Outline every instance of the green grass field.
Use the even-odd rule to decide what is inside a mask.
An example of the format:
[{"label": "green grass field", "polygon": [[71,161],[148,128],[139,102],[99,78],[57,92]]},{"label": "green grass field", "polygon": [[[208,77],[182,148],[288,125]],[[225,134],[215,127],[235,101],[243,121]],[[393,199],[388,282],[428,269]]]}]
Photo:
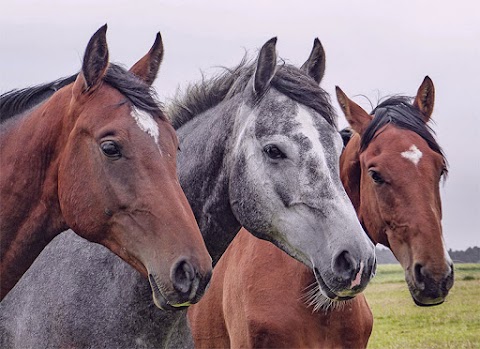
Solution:
[{"label": "green grass field", "polygon": [[450,348],[454,349],[465,348],[480,348],[480,264],[455,264],[455,283],[445,303],[441,305],[432,307],[417,307],[411,298],[404,279],[403,271],[399,265],[379,265],[377,274],[365,291],[366,296],[374,316],[374,327],[369,343],[369,348],[423,348]]}]

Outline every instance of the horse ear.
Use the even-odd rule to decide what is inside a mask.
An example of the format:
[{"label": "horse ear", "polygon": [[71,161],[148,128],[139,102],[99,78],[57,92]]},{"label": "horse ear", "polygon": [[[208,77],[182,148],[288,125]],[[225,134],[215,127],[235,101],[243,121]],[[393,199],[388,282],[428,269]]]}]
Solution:
[{"label": "horse ear", "polygon": [[342,110],[348,122],[354,131],[362,135],[365,130],[368,126],[372,119],[372,116],[370,115],[357,104],[348,98],[344,92],[336,85],[336,91],[337,99]]},{"label": "horse ear", "polygon": [[131,72],[144,81],[149,85],[152,85],[156,77],[163,59],[164,53],[164,48],[162,38],[160,33],[157,33],[155,41],[149,52],[130,68],[130,72]]},{"label": "horse ear", "polygon": [[263,94],[266,90],[275,73],[276,64],[277,64],[276,50],[276,46],[277,38],[275,37],[265,43],[262,47],[258,56],[256,70],[254,74],[254,92],[257,96]]},{"label": "horse ear", "polygon": [[301,70],[303,70],[319,84],[321,81],[324,75],[326,63],[325,52],[323,47],[319,39],[315,38],[313,47],[309,57],[305,63],[301,66]]},{"label": "horse ear", "polygon": [[82,93],[92,89],[98,86],[106,72],[108,65],[108,60],[109,56],[107,43],[106,40],[106,36],[107,24],[105,24],[91,37],[87,46],[84,56],[81,73],[78,76],[74,84],[74,89],[76,90],[80,89]]},{"label": "horse ear", "polygon": [[434,106],[435,93],[435,89],[432,81],[427,75],[423,81],[417,92],[413,105],[420,110],[421,114],[422,112],[424,122],[427,123],[429,120],[432,114]]}]

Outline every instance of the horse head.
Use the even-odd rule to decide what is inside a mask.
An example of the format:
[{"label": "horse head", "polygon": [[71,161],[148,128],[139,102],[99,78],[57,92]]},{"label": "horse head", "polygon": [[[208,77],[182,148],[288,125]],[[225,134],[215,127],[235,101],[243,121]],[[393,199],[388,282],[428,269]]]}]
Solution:
[{"label": "horse head", "polygon": [[441,222],[442,214],[439,186],[440,179],[446,172],[446,160],[427,123],[430,119],[434,103],[434,86],[430,78],[426,77],[418,90],[412,105],[406,97],[393,97],[381,103],[370,115],[345,95],[341,89],[337,87],[337,98],[349,124],[355,133],[349,141],[341,158],[341,175],[347,191],[353,202],[360,220],[374,243],[380,243],[390,248],[405,270],[405,277],[412,296],[417,305],[435,305],[443,302],[453,284],[453,264],[447,253],[443,239]]},{"label": "horse head", "polygon": [[313,270],[320,292],[327,298],[336,300],[349,299],[364,289],[374,273],[375,261],[373,245],[364,232],[339,178],[339,158],[344,144],[336,128],[334,111],[326,92],[318,86],[325,70],[325,55],[320,41],[316,39],[310,57],[301,69],[288,65],[278,65],[275,48],[276,38],[272,38],[262,47],[245,85],[235,123],[232,150],[228,160],[230,167],[230,199],[233,211],[238,221],[252,234],[270,241]]},{"label": "horse head", "polygon": [[[150,86],[155,78],[163,56],[163,44],[159,34],[150,51],[128,71],[114,64],[109,64],[105,25],[92,36],[87,46],[81,71],[72,84],[61,89],[34,111],[57,121],[39,126],[44,142],[50,146],[43,155],[51,164],[46,171],[43,204],[58,213],[58,219],[51,224],[64,230],[70,228],[86,239],[106,246],[150,280],[156,305],[167,310],[197,302],[203,293],[211,275],[211,261],[194,216],[179,183],[176,171],[176,154],[178,143],[175,131],[156,100]],[[60,128],[50,127],[58,121]]]}]

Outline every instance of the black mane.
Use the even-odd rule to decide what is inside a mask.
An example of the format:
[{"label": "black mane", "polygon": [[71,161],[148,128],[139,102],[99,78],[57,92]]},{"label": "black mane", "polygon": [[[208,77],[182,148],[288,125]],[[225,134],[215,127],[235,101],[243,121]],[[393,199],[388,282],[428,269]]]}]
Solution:
[{"label": "black mane", "polygon": [[[208,80],[203,79],[198,83],[189,86],[182,97],[176,97],[172,102],[168,109],[168,113],[172,120],[174,128],[177,129],[201,113],[217,105],[221,102],[229,99],[243,92],[255,71],[255,64],[251,63],[247,64],[245,57],[238,66],[232,69],[226,69],[220,74]],[[270,84],[274,88],[288,97],[304,105],[313,109],[324,117],[330,125],[336,125],[336,115],[327,92],[320,88],[316,82],[303,71],[291,65],[285,64],[277,66],[277,70]]]},{"label": "black mane", "polygon": [[5,93],[0,96],[0,123],[14,116],[22,113],[28,110],[46,100],[58,90],[67,85],[75,81],[78,74],[76,74],[69,77],[56,80],[52,82],[22,89],[15,89]]},{"label": "black mane", "polygon": [[[133,74],[122,67],[111,62],[103,81],[119,91],[136,107],[142,110],[150,112],[165,120],[166,118],[164,114],[161,110],[161,106],[153,89]],[[21,114],[45,101],[53,95],[59,89],[74,82],[78,74],[59,79],[52,82],[22,89],[9,91],[0,96],[0,123],[17,115]]]},{"label": "black mane", "polygon": [[434,131],[424,121],[420,111],[411,104],[413,98],[404,96],[394,96],[380,103],[370,114],[374,116],[361,138],[360,151],[365,150],[377,132],[384,126],[390,123],[397,127],[415,132],[426,141],[430,148],[442,156],[446,167],[447,162],[443,151],[437,142],[434,137]]}]

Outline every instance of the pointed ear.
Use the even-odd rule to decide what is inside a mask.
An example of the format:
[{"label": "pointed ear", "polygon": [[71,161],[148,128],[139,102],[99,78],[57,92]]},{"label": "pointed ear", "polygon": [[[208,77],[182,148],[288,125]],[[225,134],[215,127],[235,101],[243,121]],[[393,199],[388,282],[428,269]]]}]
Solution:
[{"label": "pointed ear", "polygon": [[147,54],[131,67],[130,71],[142,80],[146,82],[148,85],[152,85],[156,77],[164,55],[164,48],[162,38],[160,34],[161,33],[157,33],[155,41],[152,47]]},{"label": "pointed ear", "polygon": [[324,49],[319,39],[315,38],[313,47],[309,57],[306,62],[302,65],[301,70],[303,70],[319,84],[322,79],[324,75],[326,62],[325,53]]},{"label": "pointed ear", "polygon": [[277,38],[275,37],[265,43],[262,47],[258,56],[256,70],[254,74],[254,93],[258,96],[263,94],[267,89],[274,75],[277,62],[276,51],[276,46]]},{"label": "pointed ear", "polygon": [[417,92],[413,105],[420,110],[421,114],[422,112],[424,122],[427,123],[429,120],[432,114],[434,106],[435,92],[434,86],[432,81],[427,75],[423,81]]},{"label": "pointed ear", "polygon": [[344,92],[336,85],[336,91],[337,99],[342,110],[348,122],[354,131],[362,135],[365,130],[368,126],[372,119],[372,116],[365,111],[357,104],[348,98]]},{"label": "pointed ear", "polygon": [[107,26],[105,23],[91,38],[87,46],[84,56],[81,73],[78,76],[74,84],[74,90],[82,93],[96,88],[100,83],[106,72],[108,65],[109,54],[106,39],[106,34]]}]

